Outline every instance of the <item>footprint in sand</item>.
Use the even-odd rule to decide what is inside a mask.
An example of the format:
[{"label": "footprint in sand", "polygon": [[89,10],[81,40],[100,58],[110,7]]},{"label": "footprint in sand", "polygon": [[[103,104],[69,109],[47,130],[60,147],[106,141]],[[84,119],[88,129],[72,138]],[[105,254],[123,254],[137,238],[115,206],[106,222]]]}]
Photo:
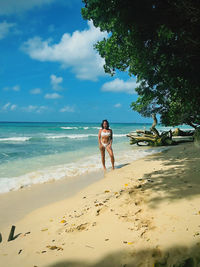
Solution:
[{"label": "footprint in sand", "polygon": [[89,223],[85,223],[81,224],[77,226],[72,226],[66,229],[65,232],[69,233],[74,232],[79,232],[84,230],[88,230]]},{"label": "footprint in sand", "polygon": [[97,209],[96,214],[96,216],[98,216],[103,212],[106,210],[107,210],[108,207],[107,206],[103,206],[102,208]]},{"label": "footprint in sand", "polygon": [[45,246],[51,250],[55,250],[59,251],[60,250],[64,250],[62,249],[64,248],[60,247],[53,245],[55,246],[50,245]]},{"label": "footprint in sand", "polygon": [[139,209],[136,213],[135,211],[135,215],[141,212],[142,210],[143,209]]}]

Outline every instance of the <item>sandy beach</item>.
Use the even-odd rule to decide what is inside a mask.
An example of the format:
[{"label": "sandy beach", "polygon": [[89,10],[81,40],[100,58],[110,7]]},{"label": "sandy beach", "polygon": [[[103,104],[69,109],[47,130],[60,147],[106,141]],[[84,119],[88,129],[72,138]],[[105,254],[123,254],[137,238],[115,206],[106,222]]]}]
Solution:
[{"label": "sandy beach", "polygon": [[[1,218],[0,231],[2,239],[0,245],[0,266],[4,267],[29,266],[42,267],[81,266],[110,266],[115,267],[124,266],[200,266],[200,148],[193,143],[187,143],[172,147],[166,151],[145,157],[120,168],[107,172],[103,177],[102,173],[94,174],[88,180],[83,177],[81,186],[75,186],[66,193],[64,189],[64,181],[34,186],[5,194],[0,196],[0,206]],[[7,242],[12,224],[15,226],[14,240]],[[65,188],[69,188],[69,181]],[[20,208],[16,209],[20,202]]]}]

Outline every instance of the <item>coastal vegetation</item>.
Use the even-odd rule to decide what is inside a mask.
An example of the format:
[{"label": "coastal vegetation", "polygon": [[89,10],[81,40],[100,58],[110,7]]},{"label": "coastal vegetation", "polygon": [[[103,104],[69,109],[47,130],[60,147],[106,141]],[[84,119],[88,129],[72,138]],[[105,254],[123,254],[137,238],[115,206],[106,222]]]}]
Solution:
[{"label": "coastal vegetation", "polygon": [[110,1],[104,0],[83,0],[85,6],[82,10],[82,15],[84,19],[92,20],[95,26],[109,33],[108,37],[95,44],[95,48],[105,60],[104,68],[106,73],[114,75],[117,70],[124,71],[128,71],[129,75],[136,77],[138,86],[135,89],[138,95],[137,101],[131,103],[131,108],[145,117],[150,117],[158,114],[163,125],[170,126],[185,124],[189,125],[196,129],[200,126],[200,90],[199,86],[200,82],[199,68],[200,56],[200,37],[199,33],[200,25],[200,8],[199,1],[187,0],[166,0],[162,1],[154,0],[114,0]]}]

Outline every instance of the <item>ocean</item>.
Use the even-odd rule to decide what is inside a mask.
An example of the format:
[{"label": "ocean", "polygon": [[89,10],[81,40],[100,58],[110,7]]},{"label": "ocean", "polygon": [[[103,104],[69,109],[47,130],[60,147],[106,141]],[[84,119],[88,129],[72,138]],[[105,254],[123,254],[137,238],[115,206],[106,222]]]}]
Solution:
[{"label": "ocean", "polygon": [[[78,176],[92,172],[97,171],[102,169],[100,152],[98,146],[98,132],[100,128],[100,123],[74,123],[54,122],[50,123],[44,122],[0,122],[0,193],[4,193],[34,184],[57,180],[64,178]],[[137,129],[149,129],[152,124],[116,123],[111,123],[110,127],[113,131],[113,148],[115,159],[115,166],[119,167],[123,165],[152,153],[162,150],[164,148],[154,148],[140,147],[129,144],[129,138],[125,135]],[[110,158],[106,151],[106,165],[108,169],[111,168]],[[158,126],[159,130],[168,130],[169,128]]]}]

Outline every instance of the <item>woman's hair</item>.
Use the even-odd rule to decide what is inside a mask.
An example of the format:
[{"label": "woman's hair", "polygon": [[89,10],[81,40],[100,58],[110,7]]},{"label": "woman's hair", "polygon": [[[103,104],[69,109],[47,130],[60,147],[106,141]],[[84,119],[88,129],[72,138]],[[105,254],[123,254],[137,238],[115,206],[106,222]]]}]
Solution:
[{"label": "woman's hair", "polygon": [[106,119],[102,121],[101,126],[103,130],[103,125],[105,121],[107,124],[107,128],[105,129],[109,129],[109,123]]}]

